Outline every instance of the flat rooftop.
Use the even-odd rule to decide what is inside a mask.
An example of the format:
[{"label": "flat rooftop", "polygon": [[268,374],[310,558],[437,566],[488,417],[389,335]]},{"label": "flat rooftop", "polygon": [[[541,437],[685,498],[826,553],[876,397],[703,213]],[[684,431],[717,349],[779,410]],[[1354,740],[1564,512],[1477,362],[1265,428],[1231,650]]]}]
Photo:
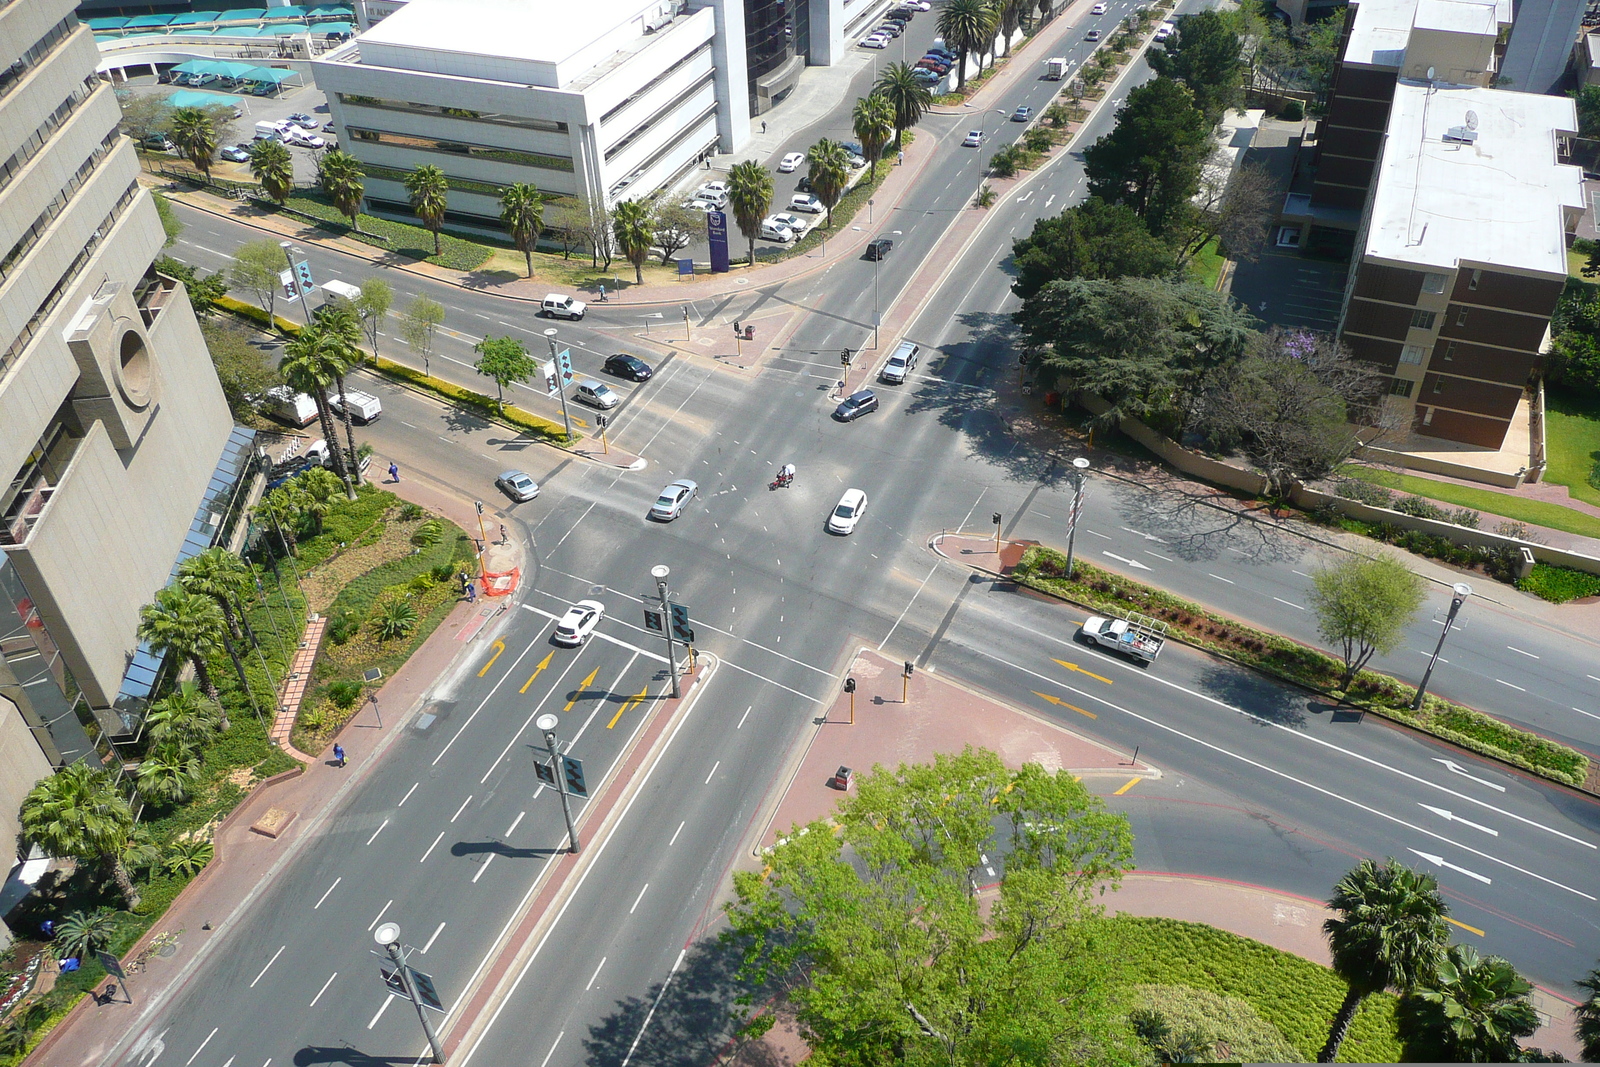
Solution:
[{"label": "flat rooftop", "polygon": [[1512,20],[1512,0],[1358,0],[1344,62],[1356,65],[1398,69],[1401,65],[1413,24],[1435,29],[1495,33],[1499,25],[1509,25]]},{"label": "flat rooftop", "polygon": [[[627,22],[661,6],[660,0],[582,0],[581,4],[559,0],[412,0],[357,38],[360,43],[441,52],[528,63],[562,64]],[[483,77],[497,79],[493,64],[486,62]]]},{"label": "flat rooftop", "polygon": [[[1364,254],[1450,270],[1463,260],[1561,276],[1566,275],[1565,210],[1582,208],[1582,169],[1556,162],[1556,131],[1576,129],[1575,107],[1571,99],[1475,87],[1438,87],[1402,81],[1397,85],[1373,198]],[[1449,130],[1475,125],[1476,139],[1471,145],[1444,140]]]}]

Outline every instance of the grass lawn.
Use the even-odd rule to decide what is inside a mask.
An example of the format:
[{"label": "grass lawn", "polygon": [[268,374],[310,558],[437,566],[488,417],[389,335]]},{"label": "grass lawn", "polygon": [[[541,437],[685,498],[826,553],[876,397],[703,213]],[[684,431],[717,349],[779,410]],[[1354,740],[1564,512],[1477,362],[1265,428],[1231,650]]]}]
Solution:
[{"label": "grass lawn", "polygon": [[1569,277],[1576,278],[1586,282],[1591,280],[1582,273],[1582,269],[1588,262],[1588,255],[1569,248],[1567,254],[1567,260],[1569,271]]},{"label": "grass lawn", "polygon": [[1552,391],[1547,397],[1547,447],[1548,465],[1545,476],[1547,480],[1567,486],[1572,497],[1600,507],[1600,450],[1600,400]]},{"label": "grass lawn", "polygon": [[1534,500],[1412,475],[1348,464],[1340,472],[1400,491],[1502,516],[1529,524],[1551,528],[1583,536],[1600,538],[1600,519],[1551,502]]},{"label": "grass lawn", "polygon": [[1217,287],[1225,259],[1218,251],[1218,241],[1214,238],[1201,248],[1188,263],[1188,273],[1191,280],[1213,290]]}]

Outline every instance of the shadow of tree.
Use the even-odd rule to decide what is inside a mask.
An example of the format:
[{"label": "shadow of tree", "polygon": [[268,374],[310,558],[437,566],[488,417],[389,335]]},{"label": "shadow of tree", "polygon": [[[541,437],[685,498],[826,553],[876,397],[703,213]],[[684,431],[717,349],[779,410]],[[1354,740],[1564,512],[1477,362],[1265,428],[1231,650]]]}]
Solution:
[{"label": "shadow of tree", "polygon": [[1328,709],[1327,701],[1286,685],[1279,681],[1267,679],[1241,667],[1218,664],[1202,669],[1196,684],[1202,693],[1246,712],[1263,723],[1298,728],[1305,727],[1307,713],[1324,714]]},{"label": "shadow of tree", "polygon": [[1227,551],[1243,562],[1257,565],[1292,562],[1303,557],[1307,547],[1299,538],[1271,523],[1260,521],[1262,508],[1241,501],[1226,492],[1203,483],[1187,481],[1158,467],[1139,465],[1127,473],[1138,482],[1124,498],[1119,515],[1127,526],[1159,541],[1163,551],[1192,562],[1218,558]]},{"label": "shadow of tree", "polygon": [[447,429],[459,432],[478,432],[502,428],[470,410],[459,406],[451,405],[440,411],[440,418]]}]

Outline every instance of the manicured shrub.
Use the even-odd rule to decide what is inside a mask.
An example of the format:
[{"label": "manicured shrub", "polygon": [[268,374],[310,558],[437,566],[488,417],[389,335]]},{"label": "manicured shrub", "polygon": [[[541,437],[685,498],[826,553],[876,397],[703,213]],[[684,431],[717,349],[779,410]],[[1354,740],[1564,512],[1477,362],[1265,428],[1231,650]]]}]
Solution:
[{"label": "manicured shrub", "polygon": [[1355,478],[1341,478],[1336,486],[1337,495],[1376,507],[1390,507],[1393,502],[1393,493],[1388,488],[1363,479]]},{"label": "manicured shrub", "polygon": [[1569,568],[1537,562],[1529,575],[1516,581],[1517,588],[1555,603],[1562,603],[1581,597],[1600,595],[1600,576]]}]

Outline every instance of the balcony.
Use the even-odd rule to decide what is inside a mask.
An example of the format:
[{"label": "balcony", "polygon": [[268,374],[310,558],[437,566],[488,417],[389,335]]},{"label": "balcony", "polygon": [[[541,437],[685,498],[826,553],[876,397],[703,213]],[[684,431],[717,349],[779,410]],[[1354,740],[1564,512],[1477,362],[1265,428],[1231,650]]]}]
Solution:
[{"label": "balcony", "polygon": [[34,528],[46,512],[49,503],[84,439],[68,432],[67,427],[58,421],[44,434],[0,501],[4,509],[0,522],[0,547],[21,547],[26,545]]},{"label": "balcony", "polygon": [[152,328],[163,310],[172,300],[179,284],[177,280],[150,270],[144,277],[134,293],[134,300],[140,311],[143,323],[147,330]]}]

